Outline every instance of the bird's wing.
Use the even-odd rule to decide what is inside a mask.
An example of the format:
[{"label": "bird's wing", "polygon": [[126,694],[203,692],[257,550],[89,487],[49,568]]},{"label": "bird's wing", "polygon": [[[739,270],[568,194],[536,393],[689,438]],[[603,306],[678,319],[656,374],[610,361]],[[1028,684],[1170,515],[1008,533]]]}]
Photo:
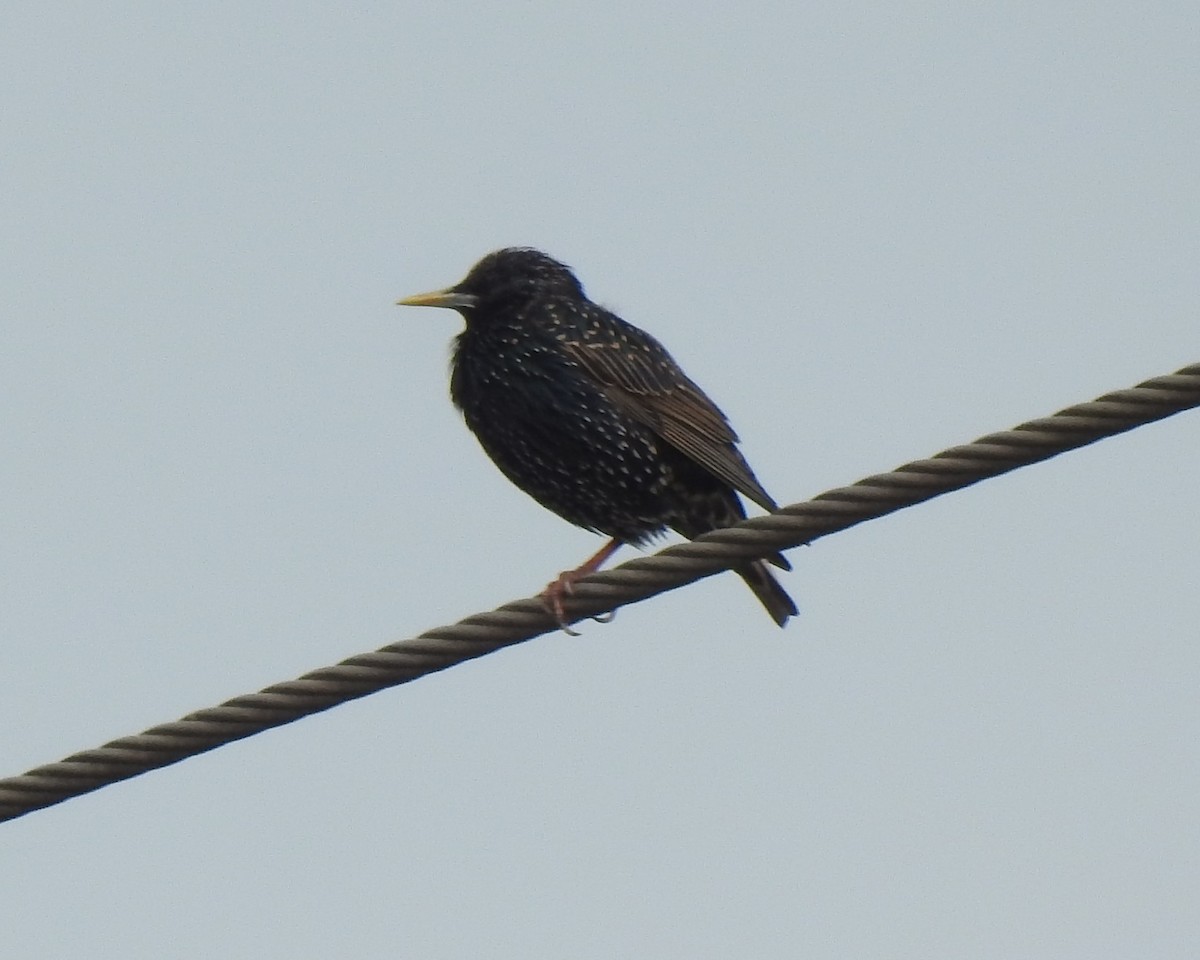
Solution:
[{"label": "bird's wing", "polygon": [[735,446],[738,437],[720,410],[682,371],[662,346],[647,334],[622,322],[620,327],[592,327],[582,336],[569,338],[562,343],[571,357],[599,384],[614,403],[702,467],[767,510],[775,510],[777,505],[760,484]]}]

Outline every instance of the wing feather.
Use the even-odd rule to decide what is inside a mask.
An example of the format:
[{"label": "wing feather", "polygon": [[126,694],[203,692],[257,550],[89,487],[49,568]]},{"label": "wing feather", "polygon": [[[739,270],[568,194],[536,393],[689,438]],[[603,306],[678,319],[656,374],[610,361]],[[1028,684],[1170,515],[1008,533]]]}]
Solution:
[{"label": "wing feather", "polygon": [[582,338],[563,340],[565,349],[623,410],[709,472],[767,510],[776,509],[775,501],[766,493],[735,446],[739,439],[720,409],[682,371],[662,346],[647,334],[618,320],[620,328],[611,327],[616,318],[609,314],[609,323],[592,326]]}]

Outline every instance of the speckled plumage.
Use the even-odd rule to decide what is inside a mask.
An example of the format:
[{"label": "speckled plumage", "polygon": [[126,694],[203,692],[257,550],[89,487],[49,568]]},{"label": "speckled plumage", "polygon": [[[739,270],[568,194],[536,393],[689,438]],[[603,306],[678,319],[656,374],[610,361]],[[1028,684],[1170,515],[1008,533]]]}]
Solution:
[{"label": "speckled plumage", "polygon": [[[509,248],[487,255],[453,288],[400,301],[408,304],[452,307],[462,313],[467,325],[454,343],[451,398],[489,456],[509,479],[543,505],[574,524],[629,544],[642,544],[670,527],[689,539],[746,516],[737,492],[771,511],[776,506],[735,446],[738,438],[720,411],[654,338],[588,299],[571,269],[535,249]],[[780,626],[797,610],[761,560],[736,568]],[[789,570],[782,555],[770,562]]]}]

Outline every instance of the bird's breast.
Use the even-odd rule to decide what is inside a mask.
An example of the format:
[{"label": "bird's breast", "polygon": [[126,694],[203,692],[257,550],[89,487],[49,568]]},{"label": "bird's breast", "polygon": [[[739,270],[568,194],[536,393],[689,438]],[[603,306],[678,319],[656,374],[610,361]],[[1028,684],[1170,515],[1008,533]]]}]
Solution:
[{"label": "bird's breast", "polygon": [[664,526],[673,509],[668,499],[672,469],[662,441],[648,426],[626,414],[607,394],[603,386],[553,338],[471,336],[464,334],[456,344],[452,363],[451,396],[487,454],[509,479],[551,510],[575,524],[636,544]]},{"label": "bird's breast", "polygon": [[588,385],[581,380],[579,367],[555,344],[516,335],[469,336],[470,330],[458,339],[452,362],[451,379],[451,400],[469,417],[498,408],[513,416],[548,413]]}]

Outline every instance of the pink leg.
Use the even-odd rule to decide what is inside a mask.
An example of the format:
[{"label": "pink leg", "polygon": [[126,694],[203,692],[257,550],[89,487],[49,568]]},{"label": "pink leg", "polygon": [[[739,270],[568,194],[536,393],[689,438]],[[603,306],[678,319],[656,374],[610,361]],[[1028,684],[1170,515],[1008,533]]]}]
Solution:
[{"label": "pink leg", "polygon": [[623,544],[623,540],[613,539],[578,567],[562,573],[544,589],[540,596],[547,609],[566,633],[575,636],[580,635],[571,629],[566,622],[562,602],[563,595],[571,595],[576,581],[598,570]]}]

